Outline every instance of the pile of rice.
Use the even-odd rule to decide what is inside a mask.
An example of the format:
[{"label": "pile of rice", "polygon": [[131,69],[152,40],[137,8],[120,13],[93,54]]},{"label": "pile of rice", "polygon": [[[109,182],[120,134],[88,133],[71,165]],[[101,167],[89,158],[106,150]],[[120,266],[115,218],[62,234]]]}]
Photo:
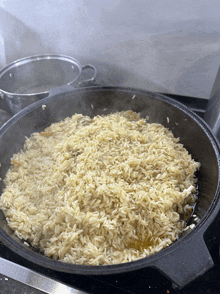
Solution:
[{"label": "pile of rice", "polygon": [[6,216],[9,227],[13,229],[18,237],[38,248],[49,257],[70,263],[96,265],[124,263],[148,256],[164,248],[176,240],[186,225],[180,219],[180,214],[185,207],[186,200],[195,194],[196,179],[194,173],[199,167],[199,163],[195,162],[185,148],[178,141],[168,129],[159,124],[151,124],[140,118],[139,114],[129,111],[103,116],[97,116],[92,119],[79,113],[58,123],[53,124],[40,133],[33,133],[31,137],[26,139],[24,150],[13,156],[11,166],[4,181],[6,186],[1,197],[0,206]]}]

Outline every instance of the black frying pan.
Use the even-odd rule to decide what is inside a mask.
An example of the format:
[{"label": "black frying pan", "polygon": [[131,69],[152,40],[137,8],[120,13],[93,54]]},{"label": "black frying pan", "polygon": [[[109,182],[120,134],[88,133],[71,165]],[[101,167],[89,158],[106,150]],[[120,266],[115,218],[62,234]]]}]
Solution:
[{"label": "black frying pan", "polygon": [[[1,178],[4,178],[10,164],[10,160],[13,154],[19,152],[23,147],[25,136],[29,136],[34,132],[39,132],[51,124],[76,113],[81,113],[92,117],[99,114],[106,114],[117,111],[130,110],[141,113],[142,117],[149,116],[149,122],[161,123],[172,131],[175,137],[180,137],[180,142],[184,144],[195,160],[201,162],[201,168],[199,174],[199,197],[195,212],[200,221],[193,229],[180,236],[179,240],[161,251],[149,257],[135,261],[122,264],[98,266],[91,266],[68,264],[48,258],[35,250],[24,245],[22,241],[18,239],[8,227],[3,214],[0,210],[0,240],[11,249],[23,257],[35,263],[50,269],[65,272],[79,274],[102,275],[121,273],[147,267],[155,267],[161,271],[174,282],[181,287],[193,280],[213,266],[213,261],[203,239],[204,234],[216,216],[220,208],[219,193],[219,174],[220,170],[219,163],[220,158],[218,142],[205,122],[181,104],[171,99],[161,95],[135,89],[112,87],[92,87],[77,89],[70,87],[64,87],[50,91],[50,96],[29,106],[10,119],[0,130],[0,148]],[[4,185],[1,180],[0,194]],[[42,104],[46,105],[46,110],[42,109]]]}]

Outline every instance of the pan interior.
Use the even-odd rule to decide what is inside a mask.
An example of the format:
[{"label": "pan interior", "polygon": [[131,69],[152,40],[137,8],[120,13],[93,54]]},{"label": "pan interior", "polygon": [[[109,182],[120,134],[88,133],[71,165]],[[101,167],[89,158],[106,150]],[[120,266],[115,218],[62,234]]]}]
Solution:
[{"label": "pan interior", "polygon": [[[98,115],[107,114],[118,111],[131,110],[141,113],[141,117],[149,119],[149,122],[162,124],[173,132],[174,136],[180,138],[180,143],[182,143],[196,161],[201,162],[201,168],[198,175],[198,201],[195,210],[195,212],[199,219],[203,218],[209,209],[215,197],[218,184],[218,180],[219,170],[217,153],[209,131],[201,124],[194,119],[194,115],[172,102],[168,103],[169,100],[164,99],[156,94],[145,92],[140,92],[133,90],[117,89],[113,88],[107,89],[93,88],[88,88],[83,90],[73,91],[47,98],[32,105],[22,111],[17,115],[1,130],[0,137],[0,148],[1,176],[3,180],[10,165],[10,160],[13,154],[22,150],[26,135],[28,137],[34,132],[40,132],[46,127],[76,113],[80,113],[92,117]],[[23,244],[13,233],[8,227],[3,213],[0,210],[0,228],[12,237],[11,241],[13,250],[13,243],[20,243],[20,246],[31,255],[32,248],[26,248]],[[2,192],[3,184],[1,180],[0,185],[0,193]],[[45,109],[42,108],[42,104],[46,105]]]}]

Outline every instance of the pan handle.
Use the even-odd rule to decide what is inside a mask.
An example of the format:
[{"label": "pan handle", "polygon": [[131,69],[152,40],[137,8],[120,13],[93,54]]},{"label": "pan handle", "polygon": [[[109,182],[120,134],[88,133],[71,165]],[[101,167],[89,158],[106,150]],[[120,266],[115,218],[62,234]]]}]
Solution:
[{"label": "pan handle", "polygon": [[82,66],[82,70],[91,69],[95,72],[94,73],[92,77],[92,78],[85,80],[81,82],[80,83],[81,86],[86,85],[87,85],[94,82],[96,80],[97,74],[97,70],[93,65],[89,64]]},{"label": "pan handle", "polygon": [[203,274],[214,265],[214,263],[206,245],[202,234],[196,234],[191,238],[190,238],[184,242],[181,246],[177,247],[176,250],[166,255],[162,258],[158,259],[154,265],[175,284],[179,288],[181,288],[198,277]]},{"label": "pan handle", "polygon": [[93,65],[89,64],[82,66],[82,71],[88,69],[92,69],[94,72],[92,78],[80,81],[78,81],[78,79],[66,85],[55,88],[50,89],[48,97],[59,94],[68,92],[73,90],[78,87],[85,87],[90,85],[96,80],[97,74],[97,70]]},{"label": "pan handle", "polygon": [[[93,71],[93,76],[91,78],[80,81],[78,81],[78,79],[69,84],[70,85],[74,87],[78,87],[76,86],[83,87],[88,86],[92,84],[96,79],[97,75],[97,70],[94,66],[90,64],[85,64],[87,65],[82,66],[82,71],[84,71],[88,69],[92,69]],[[78,77],[81,78],[81,75]]]}]

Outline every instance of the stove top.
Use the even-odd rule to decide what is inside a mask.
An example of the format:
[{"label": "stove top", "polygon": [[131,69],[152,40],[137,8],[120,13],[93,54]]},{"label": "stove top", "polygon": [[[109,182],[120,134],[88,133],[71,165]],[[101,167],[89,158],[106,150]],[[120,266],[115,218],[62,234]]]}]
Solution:
[{"label": "stove top", "polygon": [[[220,236],[219,232],[220,220],[220,213],[207,231],[204,237],[208,248],[215,264],[211,269],[182,289],[178,289],[175,285],[157,270],[152,268],[147,268],[127,273],[107,276],[85,276],[73,274],[68,274],[46,269],[45,268],[34,264],[26,260],[13,252],[1,243],[0,244],[0,257],[7,259],[41,274],[88,293],[95,294],[111,293],[118,294],[142,294],[146,293],[153,294],[173,294],[206,293],[215,294],[219,293],[220,281],[220,263],[219,252]],[[0,274],[0,294],[14,294],[20,293],[33,294],[42,294],[43,292],[18,282]],[[208,99],[203,99],[166,94],[164,94],[181,102],[187,106],[201,117],[204,118],[204,114],[208,103]],[[60,293],[56,291],[55,293]]]}]

